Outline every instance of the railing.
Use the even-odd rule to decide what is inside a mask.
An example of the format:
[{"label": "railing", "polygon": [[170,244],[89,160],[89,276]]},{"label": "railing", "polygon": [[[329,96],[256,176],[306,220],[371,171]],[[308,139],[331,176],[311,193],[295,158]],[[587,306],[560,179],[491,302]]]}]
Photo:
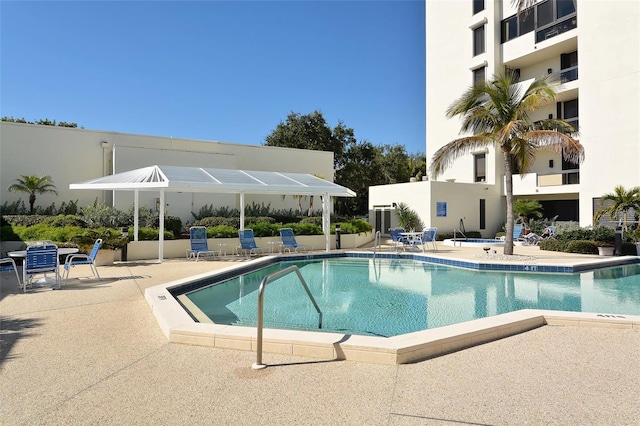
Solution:
[{"label": "railing", "polygon": [[558,35],[576,28],[577,26],[577,16],[575,15],[562,21],[541,29],[536,29],[536,43],[539,43],[543,41]]},{"label": "railing", "polygon": [[579,170],[567,170],[559,173],[547,174],[543,175],[539,174],[537,176],[537,186],[542,187],[549,186],[570,185],[575,184],[579,184]]},{"label": "railing", "polygon": [[562,83],[566,83],[570,81],[573,81],[578,79],[578,65],[571,67],[563,69],[560,70],[560,80]]},{"label": "railing", "polygon": [[374,239],[373,258],[373,260],[375,260],[377,248],[380,242],[381,233],[380,231],[376,231]]},{"label": "railing", "polygon": [[466,235],[460,230],[456,228],[455,228],[453,232],[453,242],[454,246],[455,246],[457,235],[457,233],[459,233],[463,236],[465,240],[467,239]]},{"label": "railing", "polygon": [[322,313],[319,307],[309,289],[297,266],[293,265],[274,273],[270,274],[263,278],[259,287],[258,304],[257,337],[257,356],[256,363],[252,365],[252,369],[263,369],[267,365],[262,363],[262,352],[263,330],[264,291],[266,286],[272,279],[276,279],[295,271],[301,283],[319,315],[319,323],[318,328],[322,328]]}]

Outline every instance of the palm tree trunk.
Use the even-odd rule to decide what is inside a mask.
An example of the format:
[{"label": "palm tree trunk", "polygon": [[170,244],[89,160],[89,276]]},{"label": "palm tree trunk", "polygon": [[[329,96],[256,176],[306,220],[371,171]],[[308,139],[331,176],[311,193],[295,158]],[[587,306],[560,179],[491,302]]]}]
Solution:
[{"label": "palm tree trunk", "polygon": [[514,246],[513,241],[514,220],[513,203],[513,179],[511,165],[511,158],[509,149],[503,145],[502,148],[505,170],[505,180],[506,202],[506,229],[505,244],[503,253],[506,255],[513,255]]}]

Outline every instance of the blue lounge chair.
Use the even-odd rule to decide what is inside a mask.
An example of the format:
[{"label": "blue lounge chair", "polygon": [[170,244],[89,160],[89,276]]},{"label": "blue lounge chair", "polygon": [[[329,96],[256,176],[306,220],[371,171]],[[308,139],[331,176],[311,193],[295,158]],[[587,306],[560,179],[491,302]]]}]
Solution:
[{"label": "blue lounge chair", "polygon": [[0,272],[2,272],[13,271],[15,274],[17,282],[19,289],[21,286],[21,284],[19,276],[16,265],[14,259],[7,257],[8,258],[4,258],[0,259]]},{"label": "blue lounge chair", "polygon": [[47,279],[46,273],[54,273],[54,280],[53,285],[60,288],[61,284],[59,270],[58,253],[58,249],[56,245],[46,243],[27,246],[26,255],[23,266],[23,278],[22,283],[23,291],[26,291],[26,287],[29,285],[33,286],[33,279],[36,275],[43,274],[46,281]]},{"label": "blue lounge chair", "polygon": [[516,224],[514,225],[513,234],[513,240],[516,241],[523,241],[522,234],[524,227],[522,224]]},{"label": "blue lounge chair", "polygon": [[247,229],[243,230],[239,230],[238,233],[240,242],[240,246],[237,247],[238,254],[241,251],[246,254],[250,256],[256,254],[264,254],[265,252],[264,248],[258,247],[256,244],[253,231],[252,229]]},{"label": "blue lounge chair", "polygon": [[221,251],[214,250],[210,250],[208,246],[208,242],[207,238],[206,227],[200,226],[190,227],[190,248],[186,252],[187,259],[194,258],[197,262],[201,256],[212,256],[219,255]]},{"label": "blue lounge chair", "polygon": [[303,251],[311,251],[311,246],[298,244],[295,238],[293,228],[284,228],[280,230],[280,235],[282,240],[282,244],[279,247],[282,251],[287,250],[291,253],[292,250],[297,253],[299,249]]},{"label": "blue lounge chair", "polygon": [[103,241],[102,239],[97,239],[94,243],[94,245],[89,255],[78,253],[80,254],[74,254],[68,255],[65,261],[63,269],[63,281],[68,279],[69,274],[71,268],[79,265],[89,265],[96,279],[100,279],[100,277],[95,264],[95,259],[102,245]]}]

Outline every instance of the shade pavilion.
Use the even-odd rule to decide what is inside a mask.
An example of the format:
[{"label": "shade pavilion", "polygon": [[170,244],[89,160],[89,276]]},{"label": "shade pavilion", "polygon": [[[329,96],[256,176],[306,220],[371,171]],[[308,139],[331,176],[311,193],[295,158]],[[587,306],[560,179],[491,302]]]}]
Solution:
[{"label": "shade pavilion", "polygon": [[240,195],[240,229],[244,230],[244,194],[302,195],[307,196],[320,196],[322,200],[322,226],[326,239],[326,250],[330,251],[330,197],[354,197],[356,193],[347,188],[317,177],[311,174],[244,170],[154,165],[68,185],[70,189],[81,189],[123,191],[132,191],[134,196],[134,240],[138,241],[138,229],[139,191],[155,191],[160,193],[159,214],[160,220],[158,257],[159,261],[163,260],[165,193],[170,192],[234,193]]}]

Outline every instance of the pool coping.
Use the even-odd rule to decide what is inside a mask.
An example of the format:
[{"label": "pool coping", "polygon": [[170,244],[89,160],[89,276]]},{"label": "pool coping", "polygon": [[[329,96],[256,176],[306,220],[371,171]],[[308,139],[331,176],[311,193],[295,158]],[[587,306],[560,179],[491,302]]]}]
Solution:
[{"label": "pool coping", "polygon": [[[274,329],[264,328],[262,347],[264,353],[275,353],[333,360],[345,360],[394,365],[414,362],[442,355],[528,331],[546,325],[581,326],[631,329],[640,331],[640,316],[526,309],[437,328],[389,337],[367,336],[320,332]],[[281,260],[296,260],[312,258],[349,257],[371,257],[371,252],[340,252],[310,255],[289,255],[267,256],[245,263],[152,287],[146,289],[145,296],[162,331],[171,342],[237,350],[257,351],[257,328],[196,322],[176,299],[173,294],[177,288],[183,288],[193,281],[214,276],[236,275],[247,269],[268,265]],[[420,253],[379,253],[380,258],[413,258],[417,256],[419,260],[439,260],[438,264],[463,267],[467,264],[478,270],[501,270],[531,272],[578,272],[605,267],[636,263],[640,261],[637,257],[609,259],[576,265],[578,269],[551,270],[522,269],[530,265],[511,265],[453,260],[449,263]],[[520,269],[505,268],[504,266],[522,266]],[[552,267],[557,265],[534,265]]]}]

